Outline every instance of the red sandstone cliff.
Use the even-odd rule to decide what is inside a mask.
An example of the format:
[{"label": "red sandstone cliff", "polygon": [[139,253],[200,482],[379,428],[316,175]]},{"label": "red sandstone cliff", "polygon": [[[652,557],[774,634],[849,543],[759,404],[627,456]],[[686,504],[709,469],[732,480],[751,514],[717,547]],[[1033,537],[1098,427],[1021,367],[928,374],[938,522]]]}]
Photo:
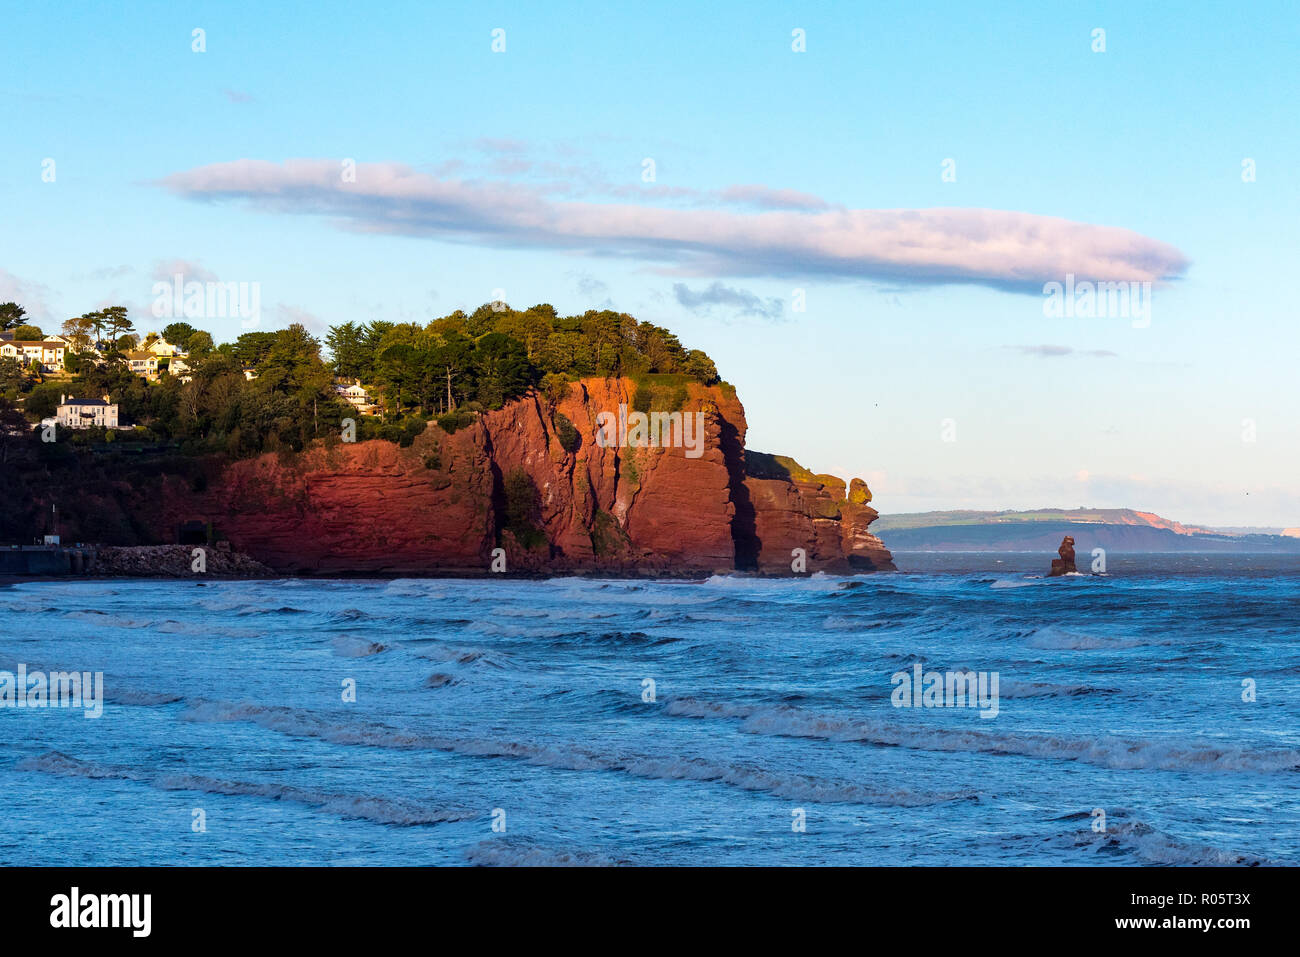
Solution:
[{"label": "red sandstone cliff", "polygon": [[268,455],[226,464],[198,491],[179,477],[164,477],[155,487],[135,490],[134,519],[155,542],[175,541],[177,525],[193,521],[210,522],[233,546],[279,572],[330,574],[487,573],[495,547],[505,548],[508,572],[700,575],[736,570],[778,574],[893,569],[889,553],[867,527],[877,517],[865,485],[856,479],[847,496],[841,479],[811,475],[790,460],[746,453],[744,409],[729,389],[690,384],[683,413],[703,412],[705,436],[700,457],[689,457],[681,447],[602,447],[596,440],[598,414],[632,406],[636,386],[628,379],[590,379],[575,383],[557,404],[534,393],[449,434],[433,424],[407,449],[382,441],[319,444],[298,455]]}]

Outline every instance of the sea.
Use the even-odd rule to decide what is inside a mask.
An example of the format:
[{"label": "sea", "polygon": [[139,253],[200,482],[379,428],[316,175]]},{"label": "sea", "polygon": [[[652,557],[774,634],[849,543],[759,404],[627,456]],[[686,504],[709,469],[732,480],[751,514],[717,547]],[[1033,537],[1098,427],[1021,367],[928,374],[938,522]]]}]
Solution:
[{"label": "sea", "polygon": [[99,706],[18,707],[16,676],[0,706],[0,865],[1298,865],[1300,855],[1300,555],[1112,555],[1105,573],[1043,578],[1048,555],[897,553],[898,573],[770,579],[723,575],[703,580],[54,580],[0,584],[0,672],[103,674]]}]

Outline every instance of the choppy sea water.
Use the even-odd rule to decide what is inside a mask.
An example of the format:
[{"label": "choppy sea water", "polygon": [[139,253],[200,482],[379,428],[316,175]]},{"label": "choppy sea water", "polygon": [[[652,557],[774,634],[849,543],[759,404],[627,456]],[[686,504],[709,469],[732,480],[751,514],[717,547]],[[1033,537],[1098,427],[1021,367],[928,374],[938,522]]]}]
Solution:
[{"label": "choppy sea water", "polygon": [[[0,864],[911,864],[1100,865],[1300,863],[1300,561],[1295,557],[1153,555],[1112,558],[1108,576],[1040,579],[1043,555],[902,555],[898,574],[780,580],[719,577],[702,582],[504,581],[31,582],[0,586],[0,669],[103,671],[107,704],[97,721],[74,710],[0,708]],[[894,708],[892,675],[920,662],[925,670],[998,672],[998,716],[986,720],[977,708]],[[1243,680],[1255,682],[1256,701],[1243,701]]]}]

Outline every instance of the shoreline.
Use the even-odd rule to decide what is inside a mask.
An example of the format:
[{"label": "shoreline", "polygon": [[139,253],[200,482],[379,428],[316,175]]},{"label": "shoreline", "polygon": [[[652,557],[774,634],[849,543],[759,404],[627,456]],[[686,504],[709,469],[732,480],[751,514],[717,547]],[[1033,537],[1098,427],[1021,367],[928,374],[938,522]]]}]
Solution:
[{"label": "shoreline", "polygon": [[613,580],[703,581],[718,575],[772,579],[808,577],[817,572],[848,576],[896,570],[891,562],[886,568],[862,567],[852,562],[841,568],[823,568],[801,573],[779,568],[739,568],[668,561],[659,562],[595,564],[558,559],[553,563],[540,560],[512,562],[501,570],[494,570],[499,555],[481,564],[456,563],[445,566],[431,564],[414,568],[404,562],[386,566],[378,562],[359,562],[366,567],[348,568],[285,569],[266,563],[222,540],[212,544],[183,544],[119,546],[98,544],[27,546],[7,552],[9,557],[17,559],[0,566],[0,581],[141,579],[146,580],[386,580],[413,578],[460,580],[503,578],[518,580],[544,580],[556,578],[597,578]]},{"label": "shoreline", "polygon": [[497,580],[522,581],[546,581],[566,578],[611,581],[643,581],[688,584],[699,584],[716,577],[776,581],[810,579],[820,575],[826,578],[850,579],[885,574],[906,574],[900,569],[884,571],[865,571],[850,573],[817,572],[803,575],[793,574],[779,575],[767,573],[734,570],[684,574],[619,573],[599,570],[579,570],[551,573],[525,572],[504,573],[474,572],[457,573],[453,571],[372,573],[368,572],[347,573],[337,572],[314,574],[292,573],[257,575],[185,574],[121,574],[0,576],[0,587],[19,583],[45,582],[174,581],[193,580],[195,584],[237,581],[382,581],[415,580],[480,581]]}]

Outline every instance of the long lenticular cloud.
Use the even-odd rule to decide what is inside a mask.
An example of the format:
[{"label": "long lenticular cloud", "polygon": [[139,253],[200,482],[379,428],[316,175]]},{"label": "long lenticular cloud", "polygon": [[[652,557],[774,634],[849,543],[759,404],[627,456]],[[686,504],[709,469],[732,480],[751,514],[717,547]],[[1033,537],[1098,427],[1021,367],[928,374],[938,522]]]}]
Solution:
[{"label": "long lenticular cloud", "polygon": [[240,200],[268,212],[329,216],[348,229],[502,246],[559,249],[591,254],[637,257],[666,264],[669,271],[685,275],[808,276],[929,284],[970,283],[1041,293],[1042,285],[1073,273],[1077,280],[1161,282],[1179,278],[1188,266],[1187,258],[1173,246],[1125,229],[1012,211],[949,208],[898,210],[824,208],[808,201],[803,208],[760,209],[754,212],[552,200],[538,187],[504,182],[443,179],[394,163],[356,164],[354,181],[346,181],[339,161],[302,159],[278,163],[246,159],[200,167],[167,176],[160,185],[190,200]]}]

